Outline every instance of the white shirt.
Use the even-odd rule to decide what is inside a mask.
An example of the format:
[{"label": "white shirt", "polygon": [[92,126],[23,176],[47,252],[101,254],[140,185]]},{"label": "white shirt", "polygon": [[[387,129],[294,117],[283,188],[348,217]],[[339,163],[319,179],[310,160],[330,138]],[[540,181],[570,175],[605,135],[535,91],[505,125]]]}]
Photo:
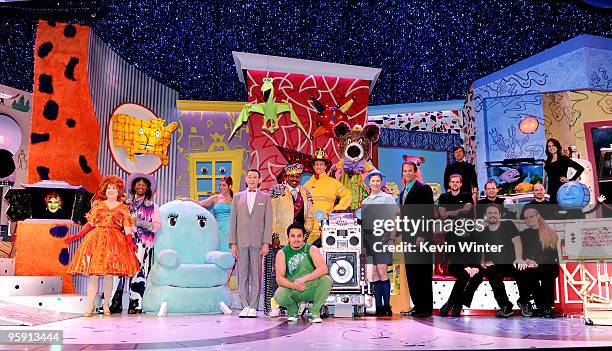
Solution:
[{"label": "white shirt", "polygon": [[256,197],[257,191],[253,192],[252,192],[247,189],[247,201],[249,212],[249,214],[251,214],[253,209]]}]

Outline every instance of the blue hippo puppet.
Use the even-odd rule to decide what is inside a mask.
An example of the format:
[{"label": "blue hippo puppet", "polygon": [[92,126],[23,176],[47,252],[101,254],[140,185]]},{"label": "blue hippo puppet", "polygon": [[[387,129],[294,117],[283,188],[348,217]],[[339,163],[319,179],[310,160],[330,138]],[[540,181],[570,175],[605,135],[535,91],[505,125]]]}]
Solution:
[{"label": "blue hippo puppet", "polygon": [[167,302],[167,313],[232,313],[227,306],[231,306],[232,298],[230,290],[226,285],[229,272],[234,263],[234,258],[230,253],[219,251],[219,234],[217,222],[208,210],[191,201],[175,200],[160,206],[162,227],[156,235],[154,247],[154,263],[149,274],[143,301],[143,311],[157,314],[163,302]]}]

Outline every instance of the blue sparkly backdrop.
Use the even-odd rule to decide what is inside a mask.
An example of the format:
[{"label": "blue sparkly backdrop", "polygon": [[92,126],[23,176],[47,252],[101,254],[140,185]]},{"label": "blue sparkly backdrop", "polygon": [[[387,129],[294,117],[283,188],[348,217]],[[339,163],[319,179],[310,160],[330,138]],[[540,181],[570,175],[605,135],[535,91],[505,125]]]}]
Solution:
[{"label": "blue sparkly backdrop", "polygon": [[[95,18],[73,18],[77,22],[91,25],[96,33],[122,57],[148,75],[178,91],[182,99],[245,101],[246,97],[245,87],[238,81],[231,54],[232,50],[383,68],[382,73],[371,97],[371,105],[456,99],[464,98],[472,81],[583,33],[612,37],[611,11],[589,6],[578,0],[555,1],[537,0],[375,1],[213,1],[141,0],[136,1],[106,1]],[[33,50],[36,18],[0,9],[0,83],[32,92]]]}]

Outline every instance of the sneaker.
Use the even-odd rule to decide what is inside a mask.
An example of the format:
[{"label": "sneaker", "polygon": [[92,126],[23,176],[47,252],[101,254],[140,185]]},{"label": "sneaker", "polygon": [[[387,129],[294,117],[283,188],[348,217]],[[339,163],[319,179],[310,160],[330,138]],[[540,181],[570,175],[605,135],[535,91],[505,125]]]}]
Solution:
[{"label": "sneaker", "polygon": [[280,309],[272,309],[269,314],[269,317],[274,318],[276,318],[280,316]]},{"label": "sneaker", "polygon": [[312,316],[310,320],[311,320],[312,323],[322,323],[322,319],[318,316]]},{"label": "sneaker", "polygon": [[250,308],[249,307],[245,307],[239,314],[240,319],[241,318],[245,318],[249,317],[249,312]]},{"label": "sneaker", "polygon": [[520,301],[517,301],[517,304],[521,311],[522,316],[527,317],[532,317],[534,316],[534,312],[532,307],[530,303],[529,302],[525,303],[521,303]]},{"label": "sneaker", "polygon": [[503,307],[496,312],[496,316],[500,318],[507,318],[513,316],[513,306],[509,304]]},{"label": "sneaker", "polygon": [[297,322],[298,318],[297,316],[292,315],[291,317],[290,315],[287,319],[288,322]]},{"label": "sneaker", "polygon": [[249,308],[248,314],[248,318],[256,318],[257,316],[257,310],[253,308]]}]

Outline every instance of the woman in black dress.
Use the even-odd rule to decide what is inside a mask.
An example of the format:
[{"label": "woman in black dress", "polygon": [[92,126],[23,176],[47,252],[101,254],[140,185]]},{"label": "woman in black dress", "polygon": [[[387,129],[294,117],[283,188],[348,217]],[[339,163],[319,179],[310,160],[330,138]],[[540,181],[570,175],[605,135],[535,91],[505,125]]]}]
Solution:
[{"label": "woman in black dress", "polygon": [[[574,181],[578,179],[584,170],[582,166],[568,157],[561,154],[562,148],[558,140],[552,138],[547,141],[546,153],[547,157],[545,164],[545,169],[548,182],[547,190],[550,197],[549,202],[555,204],[557,203],[557,193],[561,185],[569,181]],[[569,168],[573,168],[576,172],[574,176],[570,179],[567,178],[567,172]]]}]

